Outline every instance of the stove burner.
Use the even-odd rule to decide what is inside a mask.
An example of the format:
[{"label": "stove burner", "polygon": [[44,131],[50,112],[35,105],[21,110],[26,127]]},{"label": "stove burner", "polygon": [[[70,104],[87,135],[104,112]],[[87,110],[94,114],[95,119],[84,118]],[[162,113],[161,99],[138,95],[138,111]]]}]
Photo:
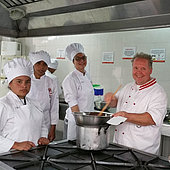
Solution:
[{"label": "stove burner", "polygon": [[170,169],[170,164],[166,161],[157,156],[147,153],[142,152],[115,144],[110,144],[108,148],[100,151],[92,151],[82,150],[76,147],[75,141],[61,142],[55,144],[51,144],[47,146],[43,146],[32,149],[30,151],[26,151],[16,152],[5,155],[0,156],[0,160],[15,169],[20,170],[51,170],[55,169],[62,170],[73,170],[77,169],[86,170],[109,170],[113,169],[124,170],[126,169],[131,170],[154,170]]}]

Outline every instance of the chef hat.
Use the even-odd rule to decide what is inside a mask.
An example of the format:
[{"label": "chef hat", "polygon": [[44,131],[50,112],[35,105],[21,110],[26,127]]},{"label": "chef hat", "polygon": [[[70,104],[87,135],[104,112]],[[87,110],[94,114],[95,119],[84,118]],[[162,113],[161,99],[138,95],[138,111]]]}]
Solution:
[{"label": "chef hat", "polygon": [[34,52],[30,52],[29,54],[29,58],[33,65],[40,61],[44,61],[47,65],[50,63],[50,56],[46,51],[40,50],[42,51]]},{"label": "chef hat", "polygon": [[65,51],[66,55],[71,62],[75,56],[76,55],[79,53],[83,53],[84,55],[84,50],[83,46],[79,43],[73,43],[69,45],[68,45]]},{"label": "chef hat", "polygon": [[14,58],[14,59],[10,61],[4,65],[4,72],[7,78],[9,84],[14,78],[21,76],[26,76],[31,77],[32,71],[32,66],[31,62],[23,58]]},{"label": "chef hat", "polygon": [[57,60],[51,60],[51,62],[48,66],[48,67],[53,69],[57,69],[58,65],[58,64]]}]

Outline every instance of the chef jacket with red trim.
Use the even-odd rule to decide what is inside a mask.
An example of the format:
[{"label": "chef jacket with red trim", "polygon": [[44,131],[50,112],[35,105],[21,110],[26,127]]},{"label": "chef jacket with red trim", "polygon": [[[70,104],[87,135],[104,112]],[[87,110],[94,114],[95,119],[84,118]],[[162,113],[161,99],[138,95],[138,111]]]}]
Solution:
[{"label": "chef jacket with red trim", "polygon": [[124,123],[117,126],[115,130],[114,141],[116,143],[117,143],[144,151],[155,154],[158,154],[160,144],[161,136],[161,132],[160,132],[164,117],[165,117],[167,105],[167,98],[166,94],[164,90],[156,81],[156,79],[153,79],[148,82],[142,85],[136,85],[136,83],[130,83],[125,86],[122,90],[118,92],[116,96],[118,99],[117,108],[117,112],[122,111],[124,111],[130,113],[141,113],[148,112],[151,116],[156,125],[142,126],[135,124],[127,122],[124,122]]}]

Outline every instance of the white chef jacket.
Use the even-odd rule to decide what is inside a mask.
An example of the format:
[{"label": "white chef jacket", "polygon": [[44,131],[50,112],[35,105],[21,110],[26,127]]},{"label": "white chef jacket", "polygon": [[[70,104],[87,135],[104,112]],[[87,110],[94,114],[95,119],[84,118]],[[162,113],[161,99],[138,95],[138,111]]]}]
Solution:
[{"label": "white chef jacket", "polygon": [[65,117],[68,121],[67,138],[68,140],[72,140],[76,138],[76,125],[74,117],[71,110],[71,107],[78,105],[80,112],[89,112],[94,111],[94,90],[92,84],[89,77],[88,76],[86,72],[85,75],[76,69],[74,71],[67,75],[62,84],[63,89],[64,93],[65,101],[68,103],[69,107],[66,111],[66,115]]},{"label": "white chef jacket", "polygon": [[30,91],[27,95],[27,97],[31,98],[39,102],[45,116],[45,122],[49,130],[51,125],[55,125],[58,123],[59,117],[59,103],[58,92],[57,87],[54,81],[49,77],[45,75],[43,75],[40,79],[36,79],[34,75],[34,73],[31,77],[31,87]]},{"label": "white chef jacket", "polygon": [[130,83],[125,86],[121,91],[117,93],[116,97],[118,98],[117,111],[117,112],[121,111],[125,111],[131,113],[141,113],[148,112],[151,116],[156,125],[142,126],[137,125],[132,123],[126,122],[117,126],[115,130],[114,140],[113,142],[117,143],[148,152],[155,154],[158,154],[160,144],[161,136],[161,132],[160,132],[164,117],[165,117],[167,105],[167,98],[166,94],[164,90],[156,81],[156,79],[152,79],[152,80],[144,84],[145,85],[138,86],[134,83]]},{"label": "white chef jacket", "polygon": [[31,141],[36,145],[38,145],[38,139],[41,137],[47,137],[48,133],[48,130],[45,124],[44,117],[43,113],[42,112],[38,106],[33,101],[26,97],[26,105],[24,105],[20,99],[19,100],[18,96],[11,91],[9,91],[6,96],[2,97],[0,100],[0,153],[6,152],[10,150],[14,143],[15,142]]},{"label": "white chef jacket", "polygon": [[59,84],[58,77],[50,72],[48,69],[45,73],[45,75],[46,75],[55,81],[58,89],[58,95],[61,95],[62,93],[62,92],[61,88]]}]

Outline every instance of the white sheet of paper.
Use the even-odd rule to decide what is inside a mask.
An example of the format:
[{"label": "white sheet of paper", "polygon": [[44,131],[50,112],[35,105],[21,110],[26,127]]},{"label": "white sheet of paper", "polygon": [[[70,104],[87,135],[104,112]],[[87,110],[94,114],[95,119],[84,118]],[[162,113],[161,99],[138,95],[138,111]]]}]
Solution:
[{"label": "white sheet of paper", "polygon": [[120,125],[118,124],[122,123],[127,120],[127,118],[120,116],[116,116],[118,117],[114,117],[108,120],[107,123],[113,125]]}]

